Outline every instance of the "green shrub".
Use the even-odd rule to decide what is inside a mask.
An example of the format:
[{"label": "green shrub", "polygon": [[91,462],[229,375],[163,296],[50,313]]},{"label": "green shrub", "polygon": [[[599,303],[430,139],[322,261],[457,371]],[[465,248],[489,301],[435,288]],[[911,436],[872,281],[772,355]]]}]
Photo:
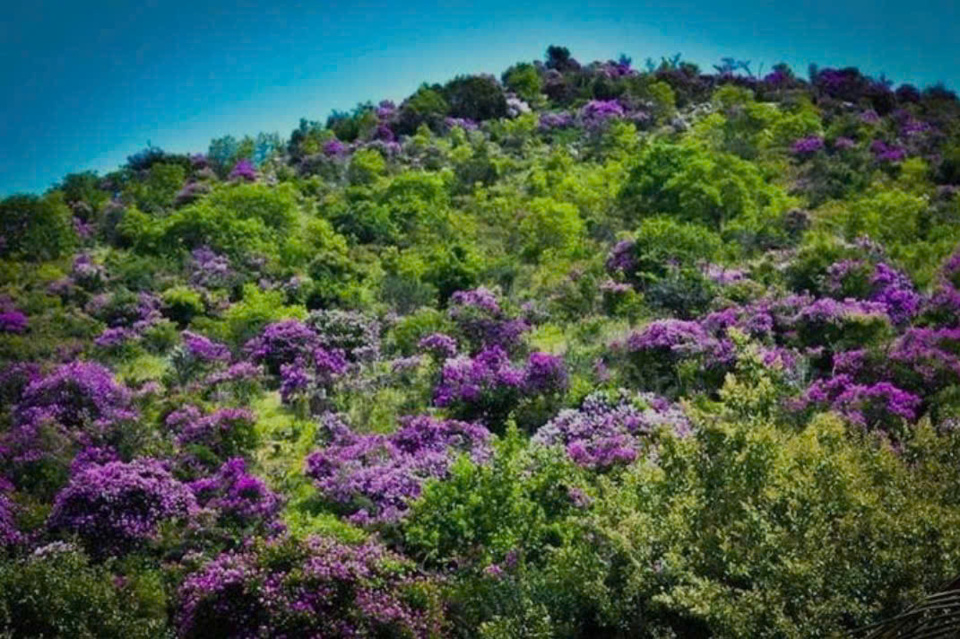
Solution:
[{"label": "green shrub", "polygon": [[80,551],[60,549],[55,543],[40,553],[24,558],[0,562],[0,634],[13,637],[59,637],[131,639],[138,638],[150,639],[174,636],[166,621],[166,605],[162,585],[157,575],[151,572],[113,575],[103,566],[92,565]]},{"label": "green shrub", "polygon": [[0,249],[0,256],[34,262],[55,259],[69,252],[77,240],[73,229],[71,211],[64,203],[62,194],[55,191],[41,198],[29,195],[14,195],[0,201],[0,235],[3,239]]}]

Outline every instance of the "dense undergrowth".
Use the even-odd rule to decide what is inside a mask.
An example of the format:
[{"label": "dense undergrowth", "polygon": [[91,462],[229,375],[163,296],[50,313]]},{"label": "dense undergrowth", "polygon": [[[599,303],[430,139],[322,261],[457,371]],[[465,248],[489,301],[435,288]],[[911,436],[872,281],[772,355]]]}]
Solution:
[{"label": "dense undergrowth", "polygon": [[213,140],[206,155],[181,156],[149,148],[110,175],[72,174],[42,196],[14,196],[0,202],[0,628],[5,636],[136,637],[830,637],[899,613],[960,570],[960,251],[960,101],[943,87],[897,87],[850,69],[813,69],[802,79],[781,65],[762,78],[729,61],[709,75],[676,59],[635,71],[627,59],[581,66],[564,48],[550,47],[546,60],[421,88],[401,103],[364,104],[321,123],[304,120],[286,142],[275,135]]}]

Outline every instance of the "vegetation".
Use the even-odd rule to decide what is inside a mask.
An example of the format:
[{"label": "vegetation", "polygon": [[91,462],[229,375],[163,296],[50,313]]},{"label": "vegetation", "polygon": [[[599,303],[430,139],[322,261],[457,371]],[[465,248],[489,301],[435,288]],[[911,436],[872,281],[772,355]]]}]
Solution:
[{"label": "vegetation", "polygon": [[831,637],[901,614],[960,572],[960,100],[944,87],[895,87],[850,69],[813,69],[805,80],[781,64],[762,78],[730,58],[708,74],[676,57],[635,70],[628,59],[581,64],[563,47],[549,47],[545,61],[519,62],[496,77],[479,74],[421,87],[399,105],[386,101],[302,122],[286,141],[274,134],[212,140],[207,153],[181,157],[148,147],[110,175],[72,174],[42,196],[12,196],[0,207],[0,636],[98,637]]}]

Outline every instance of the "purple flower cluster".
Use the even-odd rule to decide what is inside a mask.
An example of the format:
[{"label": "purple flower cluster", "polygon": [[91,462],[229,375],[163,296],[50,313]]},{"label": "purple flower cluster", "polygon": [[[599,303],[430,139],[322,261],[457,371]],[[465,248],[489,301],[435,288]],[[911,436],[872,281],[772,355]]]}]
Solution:
[{"label": "purple flower cluster", "polygon": [[152,459],[139,459],[128,463],[116,461],[101,465],[93,464],[81,467],[68,484],[57,496],[47,524],[51,529],[77,534],[95,554],[116,554],[135,548],[153,539],[157,534],[160,524],[172,518],[185,518],[190,516],[196,508],[195,499],[187,486],[176,480],[160,462]]},{"label": "purple flower cluster", "polygon": [[124,327],[114,327],[105,329],[94,341],[95,345],[101,348],[108,349],[113,349],[137,340],[139,338],[139,334],[131,329]]},{"label": "purple flower cluster", "polygon": [[806,157],[821,151],[825,148],[825,143],[823,137],[819,136],[809,136],[796,140],[791,147],[791,152],[796,155]]},{"label": "purple flower cluster", "polygon": [[564,392],[567,386],[567,374],[561,358],[545,353],[532,353],[523,368],[513,365],[507,353],[500,346],[493,346],[485,349],[473,357],[461,356],[446,360],[441,370],[440,379],[434,391],[434,405],[450,408],[454,413],[470,419],[482,419],[491,424],[496,424],[524,398],[528,399]]},{"label": "purple flower cluster", "polygon": [[894,163],[901,162],[906,159],[907,155],[906,150],[902,147],[895,145],[890,145],[881,140],[874,140],[870,145],[870,149],[877,161],[881,162]]},{"label": "purple flower cluster", "polygon": [[131,406],[131,393],[127,388],[117,383],[109,370],[96,363],[79,361],[60,365],[48,375],[32,382],[24,390],[20,401],[14,409],[15,422],[21,424],[49,418],[72,430],[81,430],[86,426],[92,425],[99,430],[105,430],[121,422],[136,419],[137,413]]},{"label": "purple flower cluster", "polygon": [[680,361],[702,356],[707,356],[718,362],[728,363],[732,354],[732,346],[726,343],[721,343],[707,332],[702,325],[694,321],[667,319],[652,322],[642,329],[633,333],[627,338],[625,346],[628,352],[644,359],[649,359],[665,363],[675,364]]},{"label": "purple flower cluster", "polygon": [[478,130],[479,126],[477,122],[468,118],[462,118],[446,117],[444,120],[444,125],[449,129],[460,128],[466,131],[473,131]]},{"label": "purple flower cluster", "polygon": [[220,408],[205,416],[196,406],[187,405],[167,415],[165,425],[174,432],[177,444],[181,447],[194,447],[201,446],[219,459],[223,459],[251,452],[256,440],[255,428],[256,416],[250,410],[235,408]]},{"label": "purple flower cluster", "polygon": [[355,362],[373,361],[379,358],[381,344],[380,340],[381,324],[375,319],[360,312],[331,309],[312,312],[306,323],[317,335],[319,346],[328,351],[339,351],[349,360]]},{"label": "purple flower cluster", "polygon": [[242,180],[252,182],[256,181],[257,177],[256,168],[251,160],[243,158],[236,163],[228,176],[230,180]]},{"label": "purple flower cluster", "polygon": [[89,291],[95,291],[100,289],[105,283],[107,278],[105,269],[102,266],[95,263],[89,253],[79,253],[74,260],[70,280],[78,286]]},{"label": "purple flower cluster", "polygon": [[815,381],[806,391],[800,402],[801,406],[813,405],[834,410],[853,423],[866,428],[877,428],[889,431],[894,429],[898,418],[910,422],[916,421],[922,401],[920,397],[897,387],[888,382],[881,382],[869,385],[858,384],[849,375],[841,374],[828,379]]},{"label": "purple flower cluster", "polygon": [[835,139],[832,144],[835,150],[848,150],[854,148],[856,145],[856,141],[848,137],[840,136]]},{"label": "purple flower cluster", "polygon": [[17,527],[16,514],[16,507],[9,495],[13,487],[2,477],[0,477],[0,551],[19,544],[22,540],[22,536]]},{"label": "purple flower cluster", "polygon": [[351,521],[363,524],[397,521],[406,514],[410,501],[419,496],[422,483],[425,479],[445,476],[455,456],[465,453],[482,462],[489,454],[489,432],[480,425],[451,420],[443,421],[427,416],[410,417],[403,420],[401,429],[390,435],[361,435],[353,432],[333,415],[324,416],[324,426],[329,438],[328,445],[307,457],[305,473],[313,479],[318,490],[325,499],[339,505],[351,513]]},{"label": "purple flower cluster", "polygon": [[245,351],[254,362],[264,364],[270,373],[278,375],[283,364],[292,364],[310,357],[320,345],[319,337],[313,329],[296,319],[288,319],[267,325],[259,336],[249,341],[245,346]]},{"label": "purple flower cluster", "polygon": [[531,328],[525,319],[510,316],[502,309],[496,294],[488,289],[482,287],[472,290],[455,292],[451,298],[448,313],[472,351],[476,352],[486,347],[498,346],[507,351],[513,351],[520,345],[523,335]]},{"label": "purple flower cluster", "polygon": [[25,332],[28,326],[28,319],[26,314],[18,310],[14,309],[0,312],[0,333],[13,333],[17,334]]},{"label": "purple flower cluster", "polygon": [[607,258],[605,265],[608,272],[614,275],[628,276],[636,270],[637,266],[637,260],[635,254],[636,244],[634,240],[626,239],[618,242],[613,248]]},{"label": "purple flower cluster", "polygon": [[589,395],[578,410],[564,409],[552,420],[537,431],[533,438],[534,443],[545,446],[562,446],[574,462],[587,468],[603,470],[619,465],[631,463],[652,446],[659,431],[664,429],[679,437],[687,437],[692,431],[690,423],[680,408],[664,399],[648,394],[633,395],[622,389],[615,394],[600,392]]},{"label": "purple flower cluster", "polygon": [[237,276],[231,268],[229,259],[225,256],[218,254],[208,247],[200,247],[192,251],[190,263],[190,281],[192,285],[205,288],[222,288],[230,286]]},{"label": "purple flower cluster", "polygon": [[178,635],[189,639],[216,636],[244,638],[265,637],[414,637],[422,639],[440,635],[439,617],[436,613],[413,606],[403,594],[404,588],[421,582],[404,560],[373,541],[355,546],[322,537],[311,537],[305,540],[279,539],[243,553],[223,553],[186,579],[180,589],[177,622]]},{"label": "purple flower cluster", "polygon": [[591,100],[580,110],[580,117],[586,127],[590,129],[595,129],[601,127],[610,120],[621,119],[626,115],[625,111],[621,104],[616,100]]},{"label": "purple flower cluster", "polygon": [[234,526],[242,528],[258,527],[264,529],[277,527],[276,519],[283,504],[281,496],[270,490],[262,479],[247,473],[246,464],[243,458],[238,457],[227,460],[214,475],[196,480],[188,484],[199,506],[215,513],[219,524],[223,526]]},{"label": "purple flower cluster", "polygon": [[455,356],[457,353],[458,347],[456,339],[444,333],[433,333],[419,340],[418,346],[420,350],[431,355],[438,361],[443,361]]},{"label": "purple flower cluster", "polygon": [[539,129],[543,132],[560,129],[566,129],[575,125],[575,119],[571,114],[564,112],[549,112],[540,114],[539,123]]},{"label": "purple flower cluster", "polygon": [[534,395],[546,395],[554,393],[561,393],[567,390],[568,382],[568,375],[562,358],[548,353],[540,352],[530,353],[525,369],[523,387],[525,392]]},{"label": "purple flower cluster", "polygon": [[337,158],[345,156],[349,150],[345,144],[336,138],[333,138],[324,143],[322,150],[325,155],[330,158]]},{"label": "purple flower cluster", "polygon": [[922,304],[922,297],[915,289],[910,279],[902,273],[883,263],[877,263],[870,283],[873,289],[869,299],[874,302],[882,304],[886,307],[887,313],[895,324],[902,325],[913,319],[918,313]]},{"label": "purple flower cluster", "polygon": [[214,341],[204,336],[188,331],[183,331],[181,334],[183,344],[188,354],[197,361],[205,363],[228,362],[231,357],[230,349],[225,345]]}]

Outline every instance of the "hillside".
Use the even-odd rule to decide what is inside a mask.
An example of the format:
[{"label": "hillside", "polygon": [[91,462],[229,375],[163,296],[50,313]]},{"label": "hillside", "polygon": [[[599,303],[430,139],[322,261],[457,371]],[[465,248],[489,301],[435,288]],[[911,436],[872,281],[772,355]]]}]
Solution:
[{"label": "hillside", "polygon": [[675,57],[635,69],[629,59],[581,64],[563,47],[550,47],[544,60],[422,87],[400,103],[363,104],[322,121],[303,120],[286,140],[272,134],[212,140],[206,153],[179,155],[148,147],[112,174],[70,174],[43,196],[18,195],[0,202],[0,636],[93,637],[828,637],[891,618],[960,573],[960,100],[942,85],[920,89],[863,76],[855,69],[812,69],[803,77],[781,64],[763,75],[729,59],[708,73]]}]

